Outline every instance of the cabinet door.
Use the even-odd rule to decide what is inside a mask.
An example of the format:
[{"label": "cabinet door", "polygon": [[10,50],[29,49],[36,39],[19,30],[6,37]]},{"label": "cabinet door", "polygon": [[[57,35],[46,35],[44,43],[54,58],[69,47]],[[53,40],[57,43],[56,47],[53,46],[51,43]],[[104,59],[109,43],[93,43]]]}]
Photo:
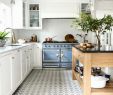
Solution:
[{"label": "cabinet door", "polygon": [[16,29],[23,28],[23,4],[22,0],[15,0],[15,4],[12,5],[12,22],[13,26],[12,27]]},{"label": "cabinet door", "polygon": [[18,87],[21,80],[21,69],[20,56],[20,51],[18,50],[19,51],[15,51],[12,56],[12,90],[14,90]]},{"label": "cabinet door", "polygon": [[26,52],[27,54],[26,48],[23,48],[22,51],[22,64],[21,62],[22,66],[21,64],[22,68],[22,75],[21,73],[22,79],[24,79],[27,73],[27,65]]},{"label": "cabinet door", "polygon": [[34,0],[30,0],[28,1],[23,3],[23,12],[24,10],[23,17],[23,23],[24,21],[23,26],[24,24],[25,28],[30,29],[42,29],[42,20],[40,14],[41,16],[40,11],[40,3],[39,2],[35,0],[33,1]]},{"label": "cabinet door", "polygon": [[2,30],[2,32],[5,28],[10,27],[11,27],[11,7],[6,5],[2,2],[0,0],[0,30]]},{"label": "cabinet door", "polygon": [[67,62],[71,63],[72,61],[72,49],[61,49],[61,62]]},{"label": "cabinet door", "polygon": [[40,47],[36,45],[34,47],[34,65],[32,65],[36,68],[37,68],[41,69],[42,67],[42,52],[41,47]]},{"label": "cabinet door", "polygon": [[33,67],[34,59],[34,51],[32,45],[29,50],[30,52],[30,71]]},{"label": "cabinet door", "polygon": [[27,54],[26,52],[27,56],[26,55],[27,62],[27,74],[30,70],[30,51],[28,47],[27,49]]},{"label": "cabinet door", "polygon": [[7,55],[1,58],[0,59],[0,95],[7,95],[11,94],[11,56],[9,55]]}]

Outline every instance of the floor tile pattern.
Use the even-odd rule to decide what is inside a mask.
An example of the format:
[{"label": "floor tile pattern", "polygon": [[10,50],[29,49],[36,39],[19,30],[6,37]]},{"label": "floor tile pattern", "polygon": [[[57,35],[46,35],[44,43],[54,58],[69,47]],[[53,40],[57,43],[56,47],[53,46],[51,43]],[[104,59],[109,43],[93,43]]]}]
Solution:
[{"label": "floor tile pattern", "polygon": [[81,90],[77,81],[73,80],[72,79],[72,74],[71,70],[57,69],[46,69],[42,70],[33,70],[30,74],[22,84],[13,95],[82,95],[81,92]]}]

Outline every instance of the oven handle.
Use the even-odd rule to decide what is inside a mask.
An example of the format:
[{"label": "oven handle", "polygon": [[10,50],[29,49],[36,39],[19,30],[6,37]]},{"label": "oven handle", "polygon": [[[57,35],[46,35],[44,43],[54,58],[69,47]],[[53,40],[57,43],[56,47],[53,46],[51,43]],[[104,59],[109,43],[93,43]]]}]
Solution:
[{"label": "oven handle", "polygon": [[61,52],[61,58],[65,57],[64,56],[64,54],[62,50]]}]

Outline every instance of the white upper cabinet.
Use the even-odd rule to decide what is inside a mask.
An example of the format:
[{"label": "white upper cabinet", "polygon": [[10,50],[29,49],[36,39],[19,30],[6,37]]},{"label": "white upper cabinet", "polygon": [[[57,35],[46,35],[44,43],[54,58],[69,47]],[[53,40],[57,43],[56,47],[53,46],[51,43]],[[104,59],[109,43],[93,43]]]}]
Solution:
[{"label": "white upper cabinet", "polygon": [[15,0],[15,2],[16,3],[12,4],[11,8],[12,6],[12,26],[14,29],[18,29],[23,28],[23,0]]},{"label": "white upper cabinet", "polygon": [[88,3],[92,0],[74,0],[76,1],[80,1],[82,3]]},{"label": "white upper cabinet", "polygon": [[109,14],[113,16],[113,0],[96,0],[95,3],[94,10],[95,8],[95,15],[97,18],[101,18],[105,16],[103,15],[108,15]]},{"label": "white upper cabinet", "polygon": [[[11,7],[9,5],[8,7],[9,3],[6,4],[6,3],[0,1],[0,31],[2,31],[7,27],[11,27]],[[5,1],[6,0],[4,0],[4,1]]]},{"label": "white upper cabinet", "polygon": [[11,6],[11,0],[0,0],[0,2],[2,2],[7,6]]},{"label": "white upper cabinet", "polygon": [[22,24],[24,25],[26,29],[42,29],[42,20],[40,14],[41,16],[40,11],[40,3],[36,0],[31,0],[24,2],[23,12],[24,10],[23,15],[24,13],[23,17],[24,15],[23,20],[24,23]]},{"label": "white upper cabinet", "polygon": [[41,0],[41,17],[44,18],[72,18],[76,16],[78,16],[79,12],[79,6],[78,8],[79,5],[77,1],[75,0]]}]

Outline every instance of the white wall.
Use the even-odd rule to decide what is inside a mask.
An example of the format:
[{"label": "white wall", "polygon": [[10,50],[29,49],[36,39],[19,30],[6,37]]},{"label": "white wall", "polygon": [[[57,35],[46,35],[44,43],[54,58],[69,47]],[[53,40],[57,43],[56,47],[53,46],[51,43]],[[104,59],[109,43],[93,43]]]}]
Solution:
[{"label": "white wall", "polygon": [[[50,37],[57,36],[53,39],[59,41],[65,40],[65,35],[68,34],[73,34],[75,37],[77,33],[84,33],[82,32],[81,32],[78,30],[72,28],[71,26],[73,19],[43,19],[43,29],[41,30],[15,30],[17,31],[16,34],[16,38],[19,39],[19,38],[30,39],[30,38],[32,34],[36,34],[40,42],[43,42],[44,41],[46,37]],[[80,37],[76,37],[75,39],[77,38],[77,40],[81,41],[82,39]],[[87,38],[90,40],[93,38],[90,36]]]}]

